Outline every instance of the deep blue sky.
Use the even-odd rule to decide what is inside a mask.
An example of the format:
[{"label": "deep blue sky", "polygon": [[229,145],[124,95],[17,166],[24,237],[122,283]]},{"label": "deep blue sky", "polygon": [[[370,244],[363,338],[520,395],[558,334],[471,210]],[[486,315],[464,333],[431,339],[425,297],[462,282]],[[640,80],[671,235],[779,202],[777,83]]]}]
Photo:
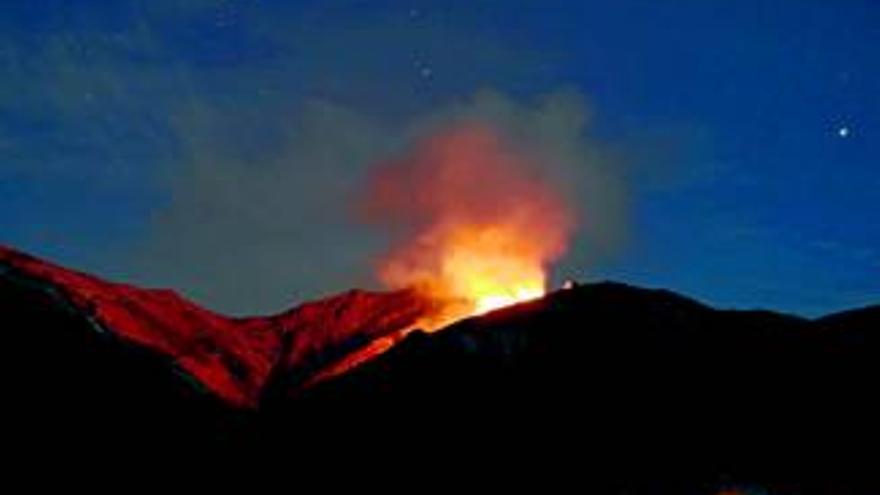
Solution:
[{"label": "deep blue sky", "polygon": [[0,242],[112,276],[148,279],[127,259],[165,207],[190,147],[224,149],[232,141],[242,160],[258,160],[278,143],[307,101],[317,98],[350,107],[385,123],[405,120],[486,87],[523,100],[564,87],[583,93],[595,115],[589,132],[597,139],[637,156],[636,171],[629,171],[631,220],[629,242],[594,266],[566,267],[588,278],[610,278],[646,285],[667,287],[722,306],[762,306],[809,315],[880,301],[880,130],[880,3],[872,0],[708,1],[615,1],[369,2],[244,0],[176,2],[12,0],[0,5]]}]

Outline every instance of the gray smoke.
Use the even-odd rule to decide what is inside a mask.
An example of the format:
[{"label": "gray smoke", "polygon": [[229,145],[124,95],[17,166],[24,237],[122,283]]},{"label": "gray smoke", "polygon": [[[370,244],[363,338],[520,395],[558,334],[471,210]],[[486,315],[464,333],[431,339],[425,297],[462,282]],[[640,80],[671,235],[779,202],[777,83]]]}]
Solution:
[{"label": "gray smoke", "polygon": [[591,114],[583,97],[574,91],[564,90],[523,102],[493,91],[483,91],[406,121],[390,123],[328,101],[313,101],[289,112],[299,117],[266,122],[257,111],[230,119],[211,108],[191,108],[177,117],[174,127],[181,141],[181,161],[166,178],[170,193],[168,203],[156,212],[148,233],[130,263],[133,278],[142,283],[175,287],[209,307],[234,313],[275,311],[303,300],[351,288],[375,286],[371,263],[383,251],[385,239],[357,222],[352,203],[369,168],[402,152],[415,140],[458,121],[479,122],[490,126],[537,159],[540,172],[557,183],[578,210],[580,226],[564,266],[586,268],[613,252],[626,236],[627,213],[622,162],[610,147],[591,137]]}]

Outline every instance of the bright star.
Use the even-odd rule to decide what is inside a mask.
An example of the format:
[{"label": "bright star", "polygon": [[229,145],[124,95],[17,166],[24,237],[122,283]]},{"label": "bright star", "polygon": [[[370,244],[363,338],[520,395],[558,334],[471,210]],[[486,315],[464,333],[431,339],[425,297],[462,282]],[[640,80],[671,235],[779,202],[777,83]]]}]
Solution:
[{"label": "bright star", "polygon": [[849,127],[843,126],[838,129],[837,133],[839,137],[844,138],[848,137],[850,135],[851,131]]}]

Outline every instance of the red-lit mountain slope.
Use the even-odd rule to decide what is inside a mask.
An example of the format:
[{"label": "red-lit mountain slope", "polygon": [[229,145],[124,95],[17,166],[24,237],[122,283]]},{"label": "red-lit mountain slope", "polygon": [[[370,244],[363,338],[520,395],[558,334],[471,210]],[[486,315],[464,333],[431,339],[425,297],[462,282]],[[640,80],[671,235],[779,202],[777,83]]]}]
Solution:
[{"label": "red-lit mountain slope", "polygon": [[123,340],[170,357],[180,370],[229,403],[239,406],[256,406],[269,376],[276,370],[297,376],[293,383],[306,383],[336,369],[344,369],[370,355],[376,344],[411,327],[425,311],[425,303],[411,293],[403,292],[385,294],[354,291],[303,305],[278,315],[264,317],[232,318],[205,309],[169,290],[140,288],[132,285],[108,282],[97,277],[65,268],[0,245],[0,275],[14,276],[45,286],[46,290],[56,291],[80,313],[90,319],[96,332],[109,332]]}]

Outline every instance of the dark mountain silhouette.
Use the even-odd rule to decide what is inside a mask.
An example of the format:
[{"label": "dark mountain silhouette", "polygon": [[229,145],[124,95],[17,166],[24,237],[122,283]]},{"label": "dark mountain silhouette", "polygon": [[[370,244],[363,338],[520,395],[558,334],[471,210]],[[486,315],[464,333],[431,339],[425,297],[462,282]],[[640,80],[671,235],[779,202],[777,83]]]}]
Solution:
[{"label": "dark mountain silhouette", "polygon": [[147,445],[220,452],[283,452],[286,460],[343,453],[347,463],[423,462],[433,465],[479,466],[484,475],[490,462],[503,464],[507,479],[546,465],[589,482],[595,493],[709,493],[724,486],[760,486],[772,493],[871,493],[876,473],[880,305],[810,320],[768,311],[720,311],[670,292],[609,283],[591,284],[555,292],[542,299],[461,321],[433,334],[409,330],[431,307],[412,293],[351,292],[306,304],[276,316],[235,319],[207,311],[173,293],[110,283],[5,248],[0,251],[0,319],[8,362],[14,363],[10,398],[17,438],[30,445],[86,442],[128,449]]}]

